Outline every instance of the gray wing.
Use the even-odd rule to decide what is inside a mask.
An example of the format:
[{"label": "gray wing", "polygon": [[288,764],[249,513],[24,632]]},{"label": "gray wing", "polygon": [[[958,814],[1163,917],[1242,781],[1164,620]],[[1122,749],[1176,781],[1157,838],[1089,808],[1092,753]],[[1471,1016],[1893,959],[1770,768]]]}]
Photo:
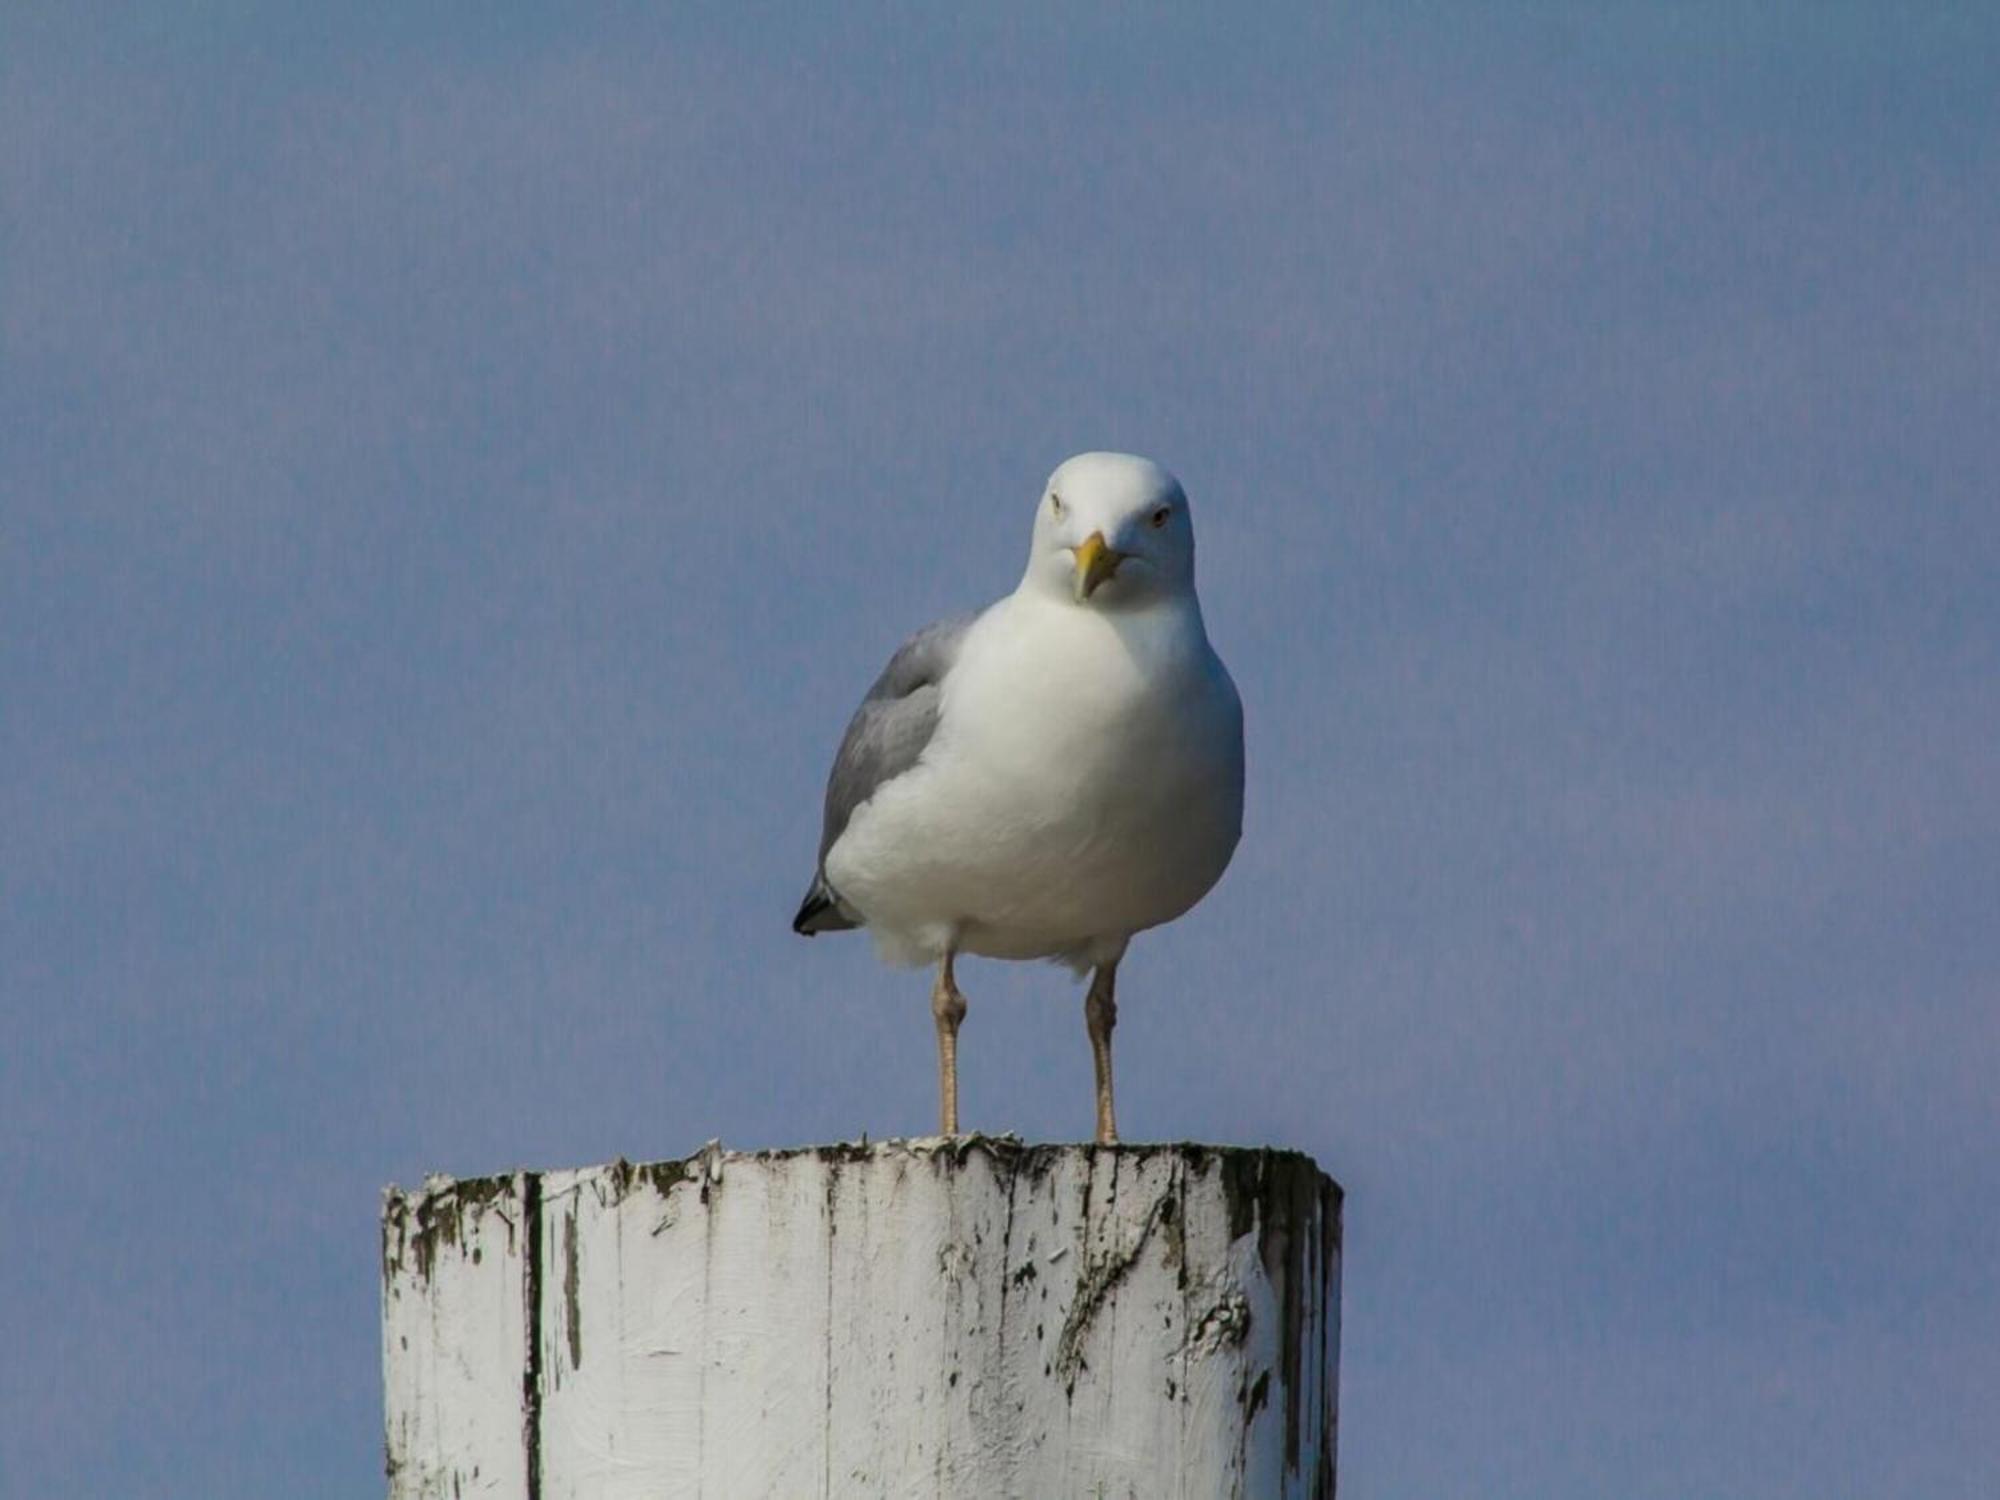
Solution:
[{"label": "gray wing", "polygon": [[859,925],[840,905],[839,896],[825,881],[825,855],[844,832],[853,811],[885,784],[913,767],[929,743],[938,723],[943,680],[957,657],[965,634],[976,616],[966,615],[938,622],[913,635],[890,659],[851,719],[828,776],[816,875],[794,921],[794,930],[805,935]]}]

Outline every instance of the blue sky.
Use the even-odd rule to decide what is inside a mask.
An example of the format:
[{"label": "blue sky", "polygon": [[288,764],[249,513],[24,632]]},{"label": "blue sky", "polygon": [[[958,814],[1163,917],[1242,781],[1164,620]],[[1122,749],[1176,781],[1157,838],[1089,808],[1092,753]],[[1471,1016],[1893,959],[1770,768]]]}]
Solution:
[{"label": "blue sky", "polygon": [[[1251,803],[1233,871],[1191,918],[1139,941],[1122,977],[1120,1116],[1129,1136],[1281,1143],[1309,1150],[1349,1187],[1342,1492],[1359,1497],[1991,1496],[2000,1485],[2000,761],[2000,19],[1981,6],[1442,6],[1016,9],[947,21],[925,7],[552,10],[214,5],[166,14],[10,7],[0,32],[0,1345],[0,1493],[353,1496],[380,1485],[374,1217],[382,1184],[455,1173],[929,1130],[935,1101],[925,983],[846,941],[787,932],[816,844],[820,777],[851,703],[907,630],[1013,586],[1041,478],[1074,450],[1124,447],[1167,462],[1195,497],[1206,615],[1248,708]],[[1077,989],[1055,968],[972,964],[962,1069],[967,1124],[1062,1140],[1089,1133],[1089,1065]]]}]

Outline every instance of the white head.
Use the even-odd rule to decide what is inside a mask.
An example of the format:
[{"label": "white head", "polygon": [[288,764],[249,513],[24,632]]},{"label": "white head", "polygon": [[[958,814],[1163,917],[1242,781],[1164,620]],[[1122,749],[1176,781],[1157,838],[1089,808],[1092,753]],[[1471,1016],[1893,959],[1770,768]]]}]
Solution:
[{"label": "white head", "polygon": [[1057,596],[1083,607],[1109,609],[1137,608],[1170,599],[1194,597],[1194,543],[1187,499],[1174,476],[1150,460],[1126,454],[1095,452],[1072,457],[1053,472],[1040,498],[1023,589]]}]

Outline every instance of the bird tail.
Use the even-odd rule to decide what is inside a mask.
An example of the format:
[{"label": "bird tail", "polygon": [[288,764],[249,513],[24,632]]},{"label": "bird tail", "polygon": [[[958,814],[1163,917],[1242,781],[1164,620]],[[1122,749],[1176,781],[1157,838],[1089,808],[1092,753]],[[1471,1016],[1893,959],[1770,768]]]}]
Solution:
[{"label": "bird tail", "polygon": [[836,895],[827,884],[823,875],[817,875],[793,919],[793,932],[809,937],[818,933],[853,929],[860,925],[845,914]]}]

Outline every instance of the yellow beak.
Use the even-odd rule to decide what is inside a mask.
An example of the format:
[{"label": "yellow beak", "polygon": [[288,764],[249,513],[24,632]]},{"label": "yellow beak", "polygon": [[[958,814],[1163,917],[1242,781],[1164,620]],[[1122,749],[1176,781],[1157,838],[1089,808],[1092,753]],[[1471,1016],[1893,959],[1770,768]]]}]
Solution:
[{"label": "yellow beak", "polygon": [[1098,586],[1113,575],[1124,555],[1108,547],[1101,532],[1094,532],[1075,548],[1075,599],[1080,603],[1088,599]]}]

